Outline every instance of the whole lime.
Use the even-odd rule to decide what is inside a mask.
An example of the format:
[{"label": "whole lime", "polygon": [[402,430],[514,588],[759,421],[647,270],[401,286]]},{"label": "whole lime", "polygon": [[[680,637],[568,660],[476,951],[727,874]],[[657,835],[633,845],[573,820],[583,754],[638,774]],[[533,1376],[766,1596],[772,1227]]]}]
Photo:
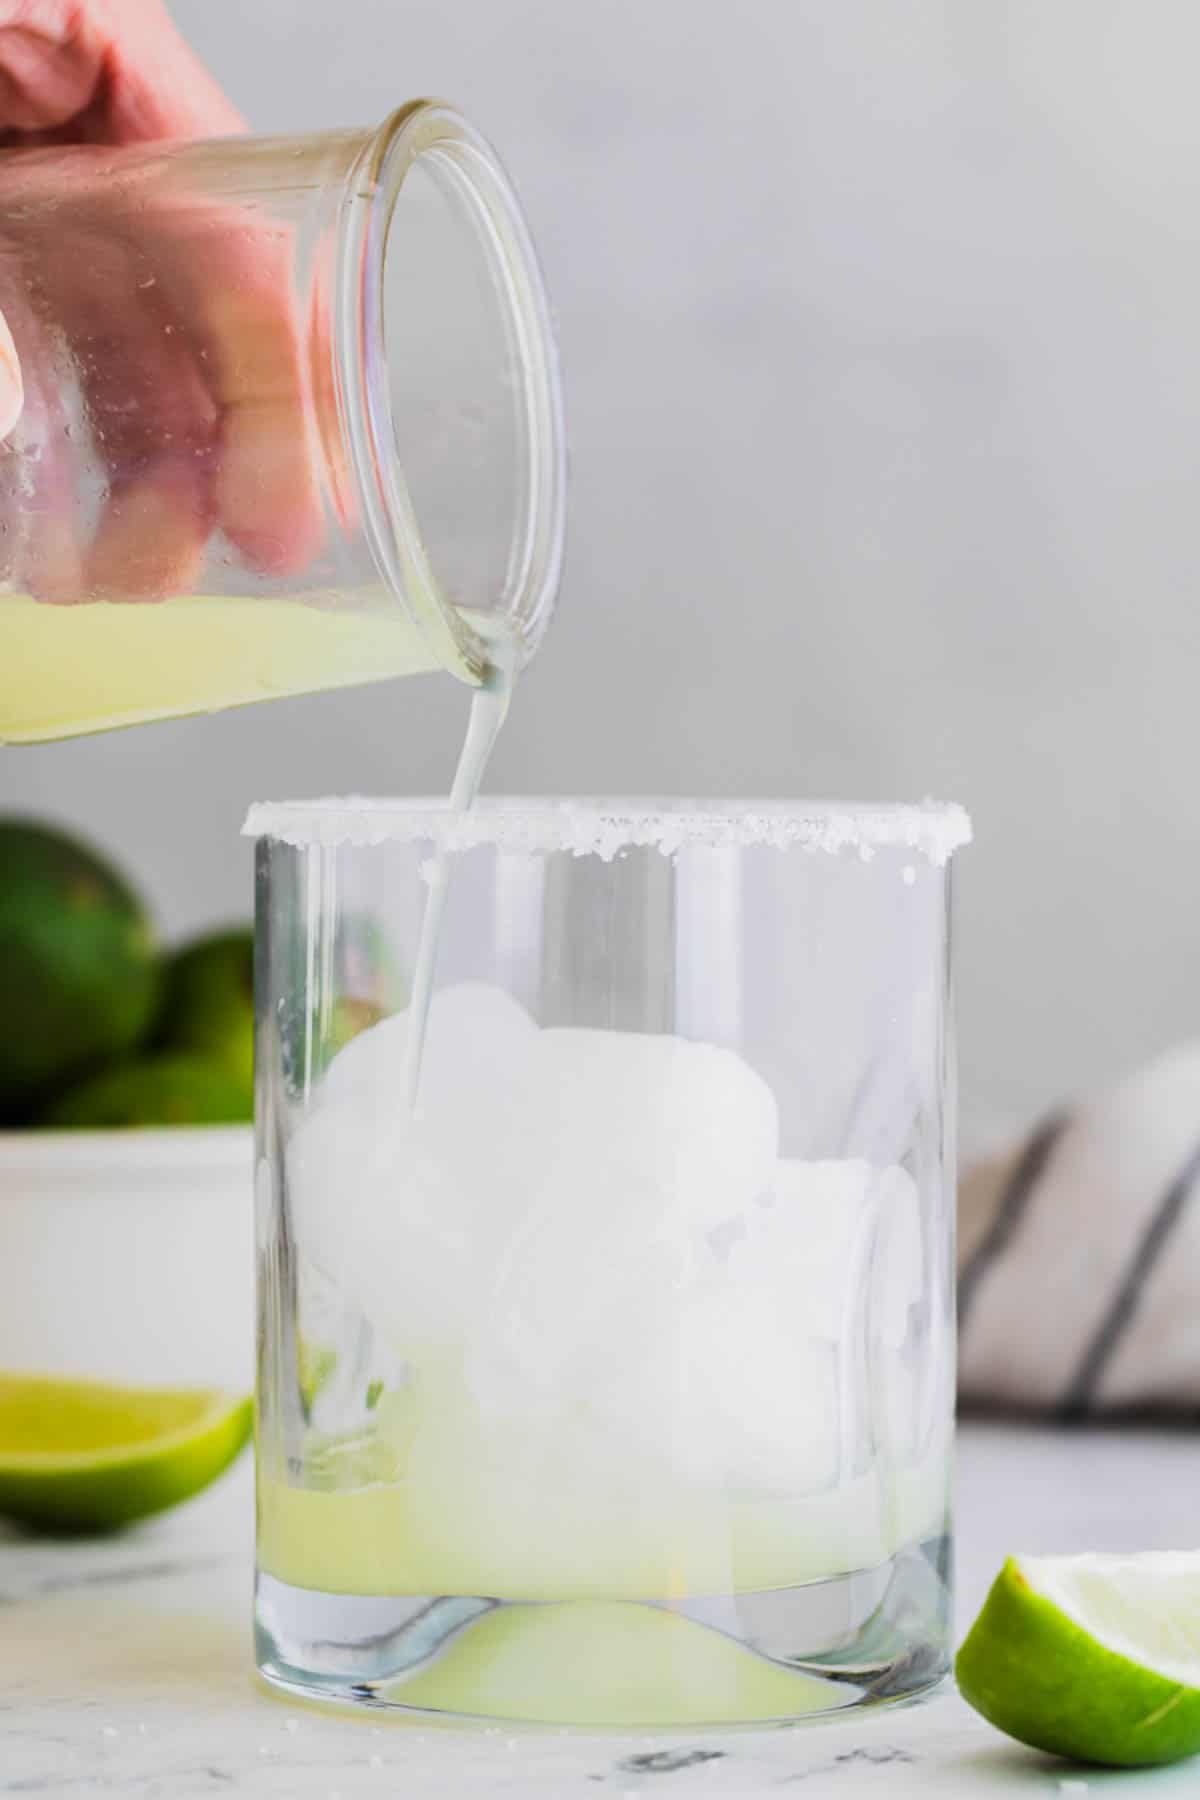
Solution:
[{"label": "whole lime", "polygon": [[0,1119],[19,1119],[58,1089],[93,1066],[132,1053],[143,1040],[157,1008],[160,974],[153,926],[139,895],[90,846],[56,829],[12,818],[0,820]]},{"label": "whole lime", "polygon": [[161,1048],[200,1054],[223,1063],[250,1088],[253,1081],[254,1037],[254,939],[250,929],[238,928],[212,933],[181,946],[167,960],[161,1009],[155,1037]]},{"label": "whole lime", "polygon": [[253,1119],[253,1091],[251,1082],[218,1060],[184,1053],[161,1052],[95,1073],[54,1101],[37,1119],[44,1128],[92,1129],[233,1124]]}]

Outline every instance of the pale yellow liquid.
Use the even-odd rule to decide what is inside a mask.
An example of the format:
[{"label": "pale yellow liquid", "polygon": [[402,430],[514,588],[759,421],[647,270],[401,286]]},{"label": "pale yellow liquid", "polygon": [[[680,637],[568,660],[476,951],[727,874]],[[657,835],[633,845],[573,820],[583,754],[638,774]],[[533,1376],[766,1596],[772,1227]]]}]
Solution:
[{"label": "pale yellow liquid", "polygon": [[773,1589],[879,1565],[904,1545],[936,1531],[945,1507],[946,1463],[940,1456],[902,1476],[891,1471],[886,1503],[873,1476],[798,1499],[759,1499],[657,1485],[652,1477],[624,1495],[570,1488],[542,1470],[533,1479],[518,1468],[501,1473],[473,1468],[465,1457],[457,1472],[442,1466],[435,1481],[411,1480],[332,1490],[296,1487],[260,1467],[260,1557],[272,1574],[296,1586],[355,1595],[485,1595],[516,1600],[665,1598]]},{"label": "pale yellow liquid", "polygon": [[50,605],[19,594],[0,596],[0,743],[32,743],[137,723],[206,712],[258,701],[431,671],[440,665],[419,630],[394,607],[382,604],[378,611],[328,609],[284,600],[211,596],[177,597],[164,602]]},{"label": "pale yellow liquid", "polygon": [[425,1417],[400,1393],[384,1400],[374,1449],[407,1461],[407,1476],[352,1484],[348,1471],[328,1469],[329,1489],[296,1487],[261,1454],[258,1487],[260,1565],[296,1588],[358,1596],[464,1595],[525,1602],[478,1619],[431,1664],[398,1684],[393,1698],[409,1706],[504,1718],[585,1724],[745,1722],[795,1717],[852,1703],[857,1690],[773,1665],[723,1634],[669,1609],[671,1602],[788,1587],[883,1563],[900,1548],[942,1530],[947,1501],[948,1457],[944,1448],[882,1481],[871,1473],[833,1489],[797,1498],[753,1498],[664,1480],[661,1468],[595,1471],[591,1480],[514,1447],[498,1466],[483,1463],[451,1395]]},{"label": "pale yellow liquid", "polygon": [[478,1619],[430,1664],[397,1684],[393,1698],[406,1706],[494,1718],[585,1725],[644,1725],[758,1722],[799,1717],[852,1704],[859,1690],[772,1664],[717,1630],[668,1609],[671,1599],[790,1586],[882,1560],[903,1542],[938,1530],[945,1511],[947,1466],[941,1457],[904,1483],[898,1513],[886,1518],[874,1481],[800,1501],[737,1502],[720,1495],[678,1494],[664,1511],[665,1496],[646,1493],[645,1504],[606,1509],[601,1495],[569,1497],[513,1479],[509,1492],[468,1467],[427,1494],[404,1482],[329,1493],[295,1488],[259,1470],[259,1557],[262,1568],[297,1587],[355,1595],[481,1595],[525,1601]]}]

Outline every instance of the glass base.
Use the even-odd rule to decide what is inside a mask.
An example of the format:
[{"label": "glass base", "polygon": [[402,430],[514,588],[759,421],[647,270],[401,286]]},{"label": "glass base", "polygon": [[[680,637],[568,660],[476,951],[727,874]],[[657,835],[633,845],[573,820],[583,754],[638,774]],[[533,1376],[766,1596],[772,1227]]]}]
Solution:
[{"label": "glass base", "polygon": [[369,1597],[328,1594],[295,1587],[260,1572],[256,1592],[256,1648],[259,1670],[269,1682],[295,1695],[467,1718],[560,1725],[657,1727],[787,1722],[867,1705],[911,1699],[937,1685],[950,1667],[951,1544],[947,1536],[908,1546],[883,1565],[789,1588],[689,1598],[519,1601],[464,1597]]}]

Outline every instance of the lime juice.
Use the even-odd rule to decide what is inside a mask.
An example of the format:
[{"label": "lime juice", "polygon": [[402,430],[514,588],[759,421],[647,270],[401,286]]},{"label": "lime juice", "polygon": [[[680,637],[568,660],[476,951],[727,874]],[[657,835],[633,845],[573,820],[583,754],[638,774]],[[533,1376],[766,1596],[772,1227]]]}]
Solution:
[{"label": "lime juice", "polygon": [[343,609],[262,597],[188,596],[137,603],[49,604],[21,595],[0,595],[0,743],[32,743],[137,723],[206,712],[263,700],[430,671],[443,666],[417,628],[395,607]]}]

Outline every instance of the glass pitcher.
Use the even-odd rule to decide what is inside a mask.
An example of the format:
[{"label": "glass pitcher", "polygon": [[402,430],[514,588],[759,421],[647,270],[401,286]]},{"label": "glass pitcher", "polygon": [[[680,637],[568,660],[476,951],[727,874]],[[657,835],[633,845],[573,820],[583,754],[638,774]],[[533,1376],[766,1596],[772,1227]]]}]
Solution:
[{"label": "glass pitcher", "polygon": [[0,742],[28,742],[439,668],[479,683],[502,637],[518,665],[535,651],[554,606],[562,556],[565,473],[561,396],[547,299],[520,205],[490,146],[447,104],[417,100],[376,130],[144,147],[25,150],[0,157],[0,303],[22,359],[24,415],[0,451]]}]

